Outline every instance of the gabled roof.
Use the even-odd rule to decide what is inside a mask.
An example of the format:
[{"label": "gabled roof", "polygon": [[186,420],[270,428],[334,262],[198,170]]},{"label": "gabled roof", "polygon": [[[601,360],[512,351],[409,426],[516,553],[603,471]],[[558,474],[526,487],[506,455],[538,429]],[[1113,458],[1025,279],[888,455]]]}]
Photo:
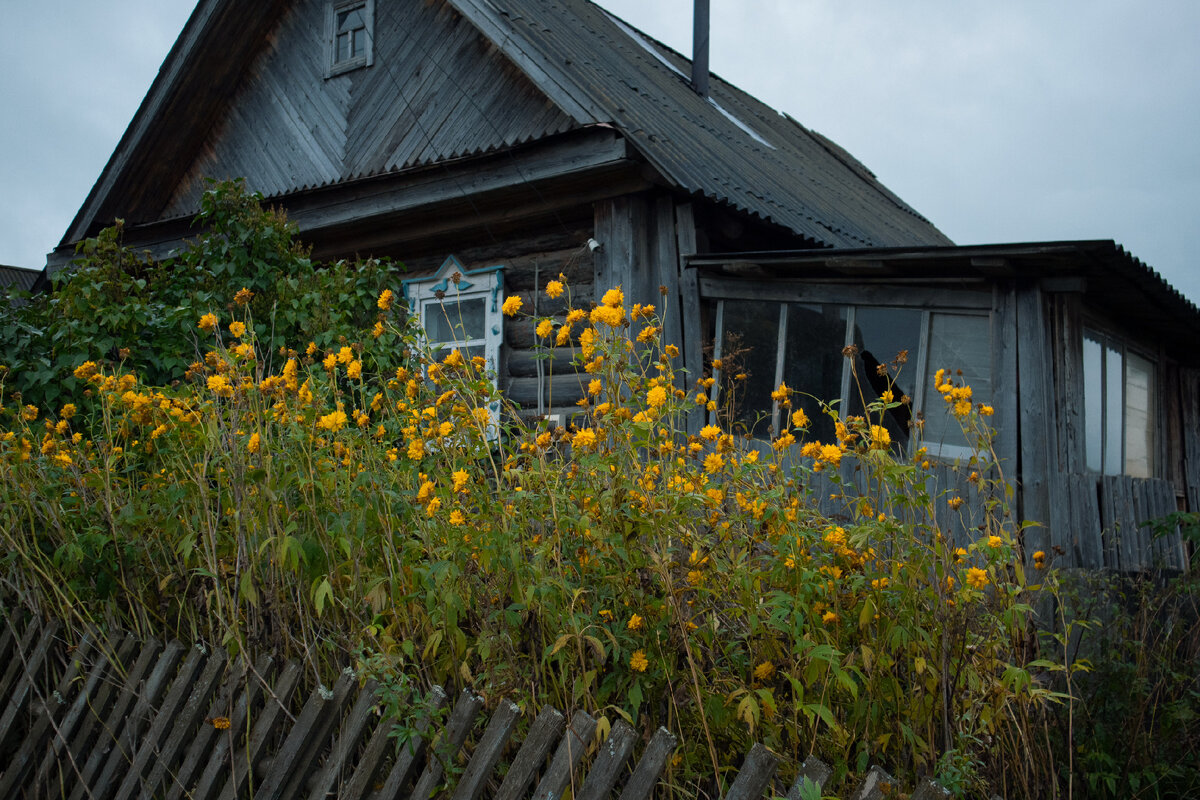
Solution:
[{"label": "gabled roof", "polygon": [[[946,245],[950,240],[876,180],[872,174],[839,147],[714,76],[709,99],[698,96],[689,86],[689,61],[586,0],[390,0],[463,19],[543,96],[557,118],[525,128],[537,135],[554,135],[571,126],[609,125],[621,133],[670,185],[788,229],[812,244],[839,247]],[[136,222],[186,213],[178,186],[213,154],[206,143],[215,123],[245,87],[239,77],[270,53],[282,22],[318,0],[270,0],[258,4],[235,0],[201,0],[109,162],[63,240],[65,246],[130,213]],[[351,183],[372,174],[410,170],[416,162],[392,157],[365,173],[361,167],[328,170],[323,183]],[[481,85],[476,74],[455,87],[466,98]],[[280,201],[306,185],[280,185],[273,191]],[[426,160],[449,157],[437,148],[426,148]],[[387,70],[387,64],[378,57],[372,70]],[[282,162],[277,172],[286,177],[289,167]],[[404,114],[393,107],[377,113]],[[511,146],[506,135],[498,146]]]}]

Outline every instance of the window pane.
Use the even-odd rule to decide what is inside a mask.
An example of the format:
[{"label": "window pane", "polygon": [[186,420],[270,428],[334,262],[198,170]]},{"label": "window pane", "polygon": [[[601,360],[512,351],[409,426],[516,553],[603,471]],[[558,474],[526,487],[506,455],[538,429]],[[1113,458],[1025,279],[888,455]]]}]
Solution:
[{"label": "window pane", "polygon": [[[855,315],[855,343],[861,348],[856,363],[856,380],[851,382],[849,391],[848,414],[864,415],[864,398],[867,404],[879,399],[883,391],[888,388],[888,376],[878,374],[878,366],[892,363],[902,351],[907,351],[909,361],[900,371],[894,390],[898,401],[902,395],[914,396],[916,360],[920,345],[921,311],[912,309],[857,307]],[[884,423],[894,442],[903,445],[909,442],[911,407],[901,406],[889,411]]]},{"label": "window pane", "polygon": [[[791,388],[812,396],[793,396],[793,408],[803,408],[811,422],[808,439],[830,442],[835,438],[833,421],[822,412],[819,401],[832,402],[840,398],[844,361],[842,350],[845,345],[847,311],[845,307],[804,304],[789,304],[783,381]],[[786,421],[781,417],[781,427]]]},{"label": "window pane", "polygon": [[338,12],[338,20],[337,29],[339,33],[350,31],[356,29],[365,27],[365,10],[363,6],[359,6],[349,10]]},{"label": "window pane", "polygon": [[337,37],[337,61],[347,61],[350,57],[350,45],[349,34],[339,34]]},{"label": "window pane", "polygon": [[1103,457],[1103,347],[1098,337],[1090,332],[1085,332],[1083,342],[1084,419],[1086,442],[1086,463],[1089,470],[1097,472],[1102,471]]},{"label": "window pane", "polygon": [[935,313],[931,316],[925,395],[925,421],[924,440],[931,444],[971,447],[976,443],[968,441],[957,418],[952,416],[941,397],[933,388],[933,379],[938,369],[946,369],[956,381],[972,387],[972,403],[988,403],[991,399],[991,350],[989,317],[984,316]]},{"label": "window pane", "polygon": [[424,323],[427,334],[432,342],[452,342],[486,338],[485,329],[485,298],[473,298],[456,302],[451,300],[429,302],[425,306],[425,318]]},{"label": "window pane", "polygon": [[1125,473],[1135,477],[1153,477],[1154,430],[1155,426],[1154,368],[1152,363],[1132,353],[1126,354],[1125,393]]},{"label": "window pane", "polygon": [[[732,405],[734,422],[746,430],[762,437],[767,436],[772,405],[771,393],[775,387],[779,331],[779,316],[780,304],[749,301],[725,300],[723,304],[723,322],[721,356],[723,367],[721,379],[723,392],[732,392],[732,396],[724,395],[721,399],[721,405],[726,411]],[[745,374],[745,379],[737,381],[736,376]]]},{"label": "window pane", "polygon": [[1119,474],[1123,472],[1122,442],[1123,374],[1121,353],[1109,345],[1105,350],[1105,400],[1106,412],[1104,440],[1104,473],[1109,474]]}]

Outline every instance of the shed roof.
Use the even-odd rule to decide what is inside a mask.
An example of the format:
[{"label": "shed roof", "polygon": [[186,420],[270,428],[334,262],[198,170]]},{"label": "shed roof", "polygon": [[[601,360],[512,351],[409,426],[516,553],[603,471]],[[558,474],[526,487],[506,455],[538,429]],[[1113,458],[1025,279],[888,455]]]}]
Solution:
[{"label": "shed roof", "polygon": [[1089,305],[1131,329],[1162,340],[1166,350],[1183,363],[1200,364],[1200,354],[1194,344],[1200,340],[1200,308],[1172,286],[1162,275],[1110,239],[950,246],[747,252],[688,256],[685,260],[690,267],[743,272],[748,265],[778,279],[797,278],[856,282],[931,279],[999,279],[1020,278],[1045,280],[1052,289],[1054,280],[1065,279],[1076,289],[1084,292]]},{"label": "shed roof", "polygon": [[32,291],[39,278],[43,275],[43,270],[36,270],[23,267],[0,265],[0,288],[11,290]]},{"label": "shed roof", "polygon": [[[463,16],[564,113],[580,125],[609,125],[619,131],[670,185],[775,224],[816,245],[839,247],[947,245],[951,240],[879,182],[862,165],[830,141],[714,76],[709,98],[699,96],[689,87],[690,61],[586,0],[431,0]],[[161,186],[174,186],[196,160],[206,128],[235,95],[239,75],[262,53],[280,19],[307,0],[270,0],[261,4],[226,0],[201,0],[117,148],[62,242],[68,246],[125,213],[122,208]],[[345,183],[360,179],[347,174]]]}]

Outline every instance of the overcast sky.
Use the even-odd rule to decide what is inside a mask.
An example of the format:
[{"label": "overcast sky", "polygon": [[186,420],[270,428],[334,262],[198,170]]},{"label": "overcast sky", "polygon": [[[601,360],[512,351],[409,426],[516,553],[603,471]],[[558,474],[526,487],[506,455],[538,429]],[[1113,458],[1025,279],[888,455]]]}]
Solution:
[{"label": "overcast sky", "polygon": [[[1158,271],[1196,303],[1200,298],[1200,1],[1188,0],[713,0],[712,71],[844,146],[888,186],[959,244],[1112,238]],[[6,1],[0,51],[0,263],[40,268],[86,197],[194,5],[193,0],[43,0],[37,4]],[[691,0],[601,0],[601,5],[686,55],[691,53]]]}]

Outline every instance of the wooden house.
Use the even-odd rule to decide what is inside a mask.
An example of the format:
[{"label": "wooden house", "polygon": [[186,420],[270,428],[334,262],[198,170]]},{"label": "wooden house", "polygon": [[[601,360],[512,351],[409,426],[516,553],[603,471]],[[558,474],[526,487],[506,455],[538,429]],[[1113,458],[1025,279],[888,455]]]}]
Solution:
[{"label": "wooden house", "polygon": [[[49,263],[50,270],[68,264],[75,243],[122,217],[128,244],[166,256],[187,235],[207,178],[239,177],[289,213],[318,257],[392,256],[408,264],[412,297],[425,298],[449,268],[473,275],[482,315],[477,332],[456,334],[492,355],[508,397],[535,413],[567,413],[583,390],[572,371],[535,359],[533,325],[494,317],[501,295],[517,294],[539,315],[560,312],[539,290],[563,272],[578,303],[619,284],[630,302],[657,303],[664,313],[666,339],[680,346],[691,374],[700,375],[712,354],[740,339],[753,362],[745,417],[777,413],[761,388],[780,379],[849,400],[850,373],[840,349],[856,341],[883,360],[908,349],[915,414],[925,412],[929,368],[936,364],[967,367],[980,395],[993,399],[1001,439],[998,454],[1021,485],[1019,514],[1046,522],[1071,563],[1139,568],[1157,553],[1181,566],[1181,550],[1114,534],[1163,510],[1200,505],[1200,380],[1191,346],[1200,331],[1200,312],[1112,242],[958,247],[836,144],[725,82],[593,4],[578,0],[201,0],[122,139]],[[957,444],[944,436],[936,454],[949,460]]]}]

